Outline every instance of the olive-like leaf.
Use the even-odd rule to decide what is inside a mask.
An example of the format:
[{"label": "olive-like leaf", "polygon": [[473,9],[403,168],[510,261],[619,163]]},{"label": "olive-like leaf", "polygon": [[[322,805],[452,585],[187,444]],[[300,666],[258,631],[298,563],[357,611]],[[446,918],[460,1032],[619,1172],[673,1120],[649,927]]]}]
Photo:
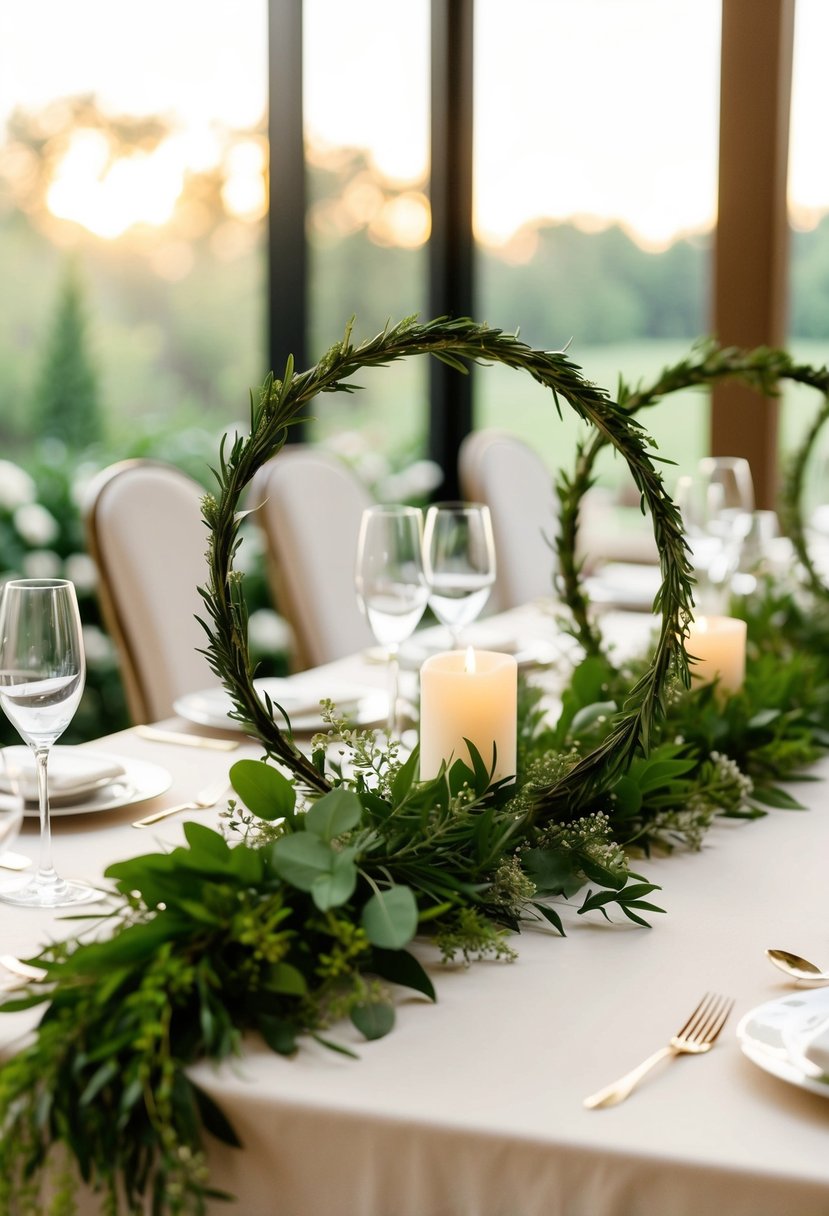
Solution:
[{"label": "olive-like leaf", "polygon": [[244,1147],[235,1130],[221,1109],[207,1092],[188,1079],[188,1083],[192,1091],[203,1124],[206,1130],[219,1141],[236,1148]]},{"label": "olive-like leaf", "polygon": [[432,981],[418,960],[407,950],[387,950],[376,948],[372,953],[371,961],[367,969],[383,979],[420,992],[432,1001],[436,1001],[436,994]]}]

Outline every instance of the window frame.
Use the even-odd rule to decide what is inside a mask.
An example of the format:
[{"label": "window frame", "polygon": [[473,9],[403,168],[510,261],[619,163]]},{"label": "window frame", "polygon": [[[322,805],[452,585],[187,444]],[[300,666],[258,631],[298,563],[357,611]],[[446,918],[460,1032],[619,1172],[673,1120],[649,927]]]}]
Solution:
[{"label": "window frame", "polygon": [[[785,343],[789,242],[786,192],[795,0],[722,0],[719,181],[711,308],[712,328],[720,343],[750,347]],[[473,42],[474,0],[431,0],[431,187],[432,227],[429,245],[429,300],[431,315],[474,316],[474,246],[472,220]],[[307,269],[302,97],[302,0],[269,0],[270,139],[269,198],[279,198],[279,208],[269,207],[269,362],[277,375],[291,352],[300,368],[307,365]],[[710,452],[746,455],[752,466],[758,507],[774,507],[778,480],[778,404],[737,385],[717,385],[712,394]],[[462,438],[473,426],[471,378],[431,360],[428,453],[444,469],[446,479],[439,492],[444,497],[457,496],[457,453]]]}]

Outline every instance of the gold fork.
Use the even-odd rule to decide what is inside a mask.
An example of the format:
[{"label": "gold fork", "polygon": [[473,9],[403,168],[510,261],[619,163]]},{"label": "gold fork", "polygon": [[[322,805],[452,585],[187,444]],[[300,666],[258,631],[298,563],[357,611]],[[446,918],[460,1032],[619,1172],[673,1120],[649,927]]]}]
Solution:
[{"label": "gold fork", "polygon": [[716,994],[708,993],[699,1003],[686,1022],[669,1043],[650,1056],[638,1066],[610,1085],[584,1099],[584,1105],[592,1110],[614,1105],[624,1100],[644,1076],[661,1060],[684,1054],[701,1054],[709,1051],[723,1028],[733,1006],[733,1000]]},{"label": "gold fork", "polygon": [[168,817],[186,810],[208,809],[216,804],[229,787],[228,777],[224,776],[219,780],[201,790],[193,799],[164,809],[133,822],[132,826],[136,828],[142,828],[156,823]]}]

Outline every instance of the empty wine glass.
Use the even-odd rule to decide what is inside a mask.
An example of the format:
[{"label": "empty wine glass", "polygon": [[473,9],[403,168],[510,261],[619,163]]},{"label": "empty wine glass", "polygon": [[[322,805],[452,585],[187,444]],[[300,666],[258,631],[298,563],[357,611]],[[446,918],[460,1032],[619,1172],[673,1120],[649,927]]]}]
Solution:
[{"label": "empty wine glass", "polygon": [[488,598],[496,576],[495,548],[489,507],[478,503],[435,503],[427,512],[424,533],[424,565],[430,590],[429,604],[437,619],[449,629],[453,649],[458,649],[461,631],[478,617]]},{"label": "empty wine glass", "polygon": [[742,547],[751,529],[754,506],[753,482],[748,461],[739,457],[706,457],[699,461],[696,475],[679,477],[676,490],[676,500],[682,515],[685,531],[692,550],[694,564],[701,579],[701,598],[710,600],[708,608],[722,612],[726,605],[732,578],[739,567]]},{"label": "empty wine glass", "polygon": [[377,505],[363,511],[358,540],[355,574],[355,581],[358,599],[376,639],[387,651],[389,671],[389,698],[388,729],[389,739],[397,733],[397,710],[399,694],[399,646],[413,633],[425,610],[428,594],[422,559],[422,512],[416,508],[398,505]]},{"label": "empty wine glass", "polygon": [[74,586],[69,581],[50,579],[12,580],[5,584],[0,605],[0,705],[23,740],[34,752],[37,774],[40,818],[40,858],[37,873],[24,885],[12,891],[0,893],[0,899],[13,904],[43,907],[72,905],[102,898],[103,893],[86,883],[61,879],[52,865],[48,786],[48,761],[50,749],[69,724],[80,702],[85,680],[85,664],[79,611]]}]

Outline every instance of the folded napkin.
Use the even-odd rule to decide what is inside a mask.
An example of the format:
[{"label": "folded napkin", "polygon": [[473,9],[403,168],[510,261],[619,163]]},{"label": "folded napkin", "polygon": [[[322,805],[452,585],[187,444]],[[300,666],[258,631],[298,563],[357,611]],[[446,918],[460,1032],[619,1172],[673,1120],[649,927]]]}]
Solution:
[{"label": "folded napkin", "polygon": [[[65,801],[82,796],[123,776],[126,772],[119,761],[105,755],[67,746],[52,747],[49,758],[48,769],[50,796]],[[21,746],[2,749],[0,756],[0,791],[22,794],[25,801],[36,801],[38,796],[35,757],[30,748]]]},{"label": "folded napkin", "polygon": [[800,1045],[799,1054],[824,1076],[829,1076],[829,1017],[824,1017],[817,1025],[804,1032]]}]

